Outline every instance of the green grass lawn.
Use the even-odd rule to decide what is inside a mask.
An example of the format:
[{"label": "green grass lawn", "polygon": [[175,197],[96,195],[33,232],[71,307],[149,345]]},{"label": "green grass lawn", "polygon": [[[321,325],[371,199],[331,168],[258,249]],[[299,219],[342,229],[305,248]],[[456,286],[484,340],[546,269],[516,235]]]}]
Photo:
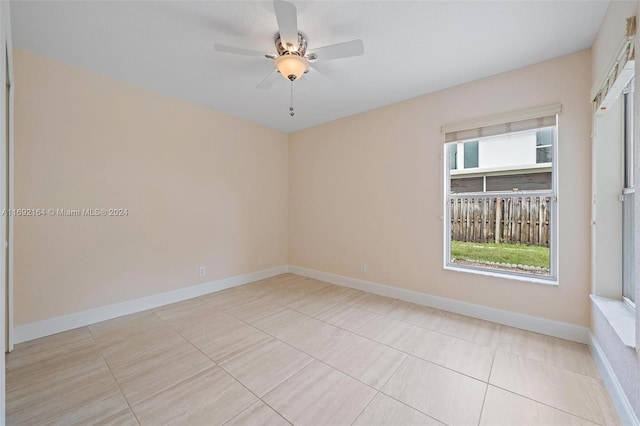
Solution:
[{"label": "green grass lawn", "polygon": [[451,241],[451,254],[452,258],[480,261],[496,262],[516,265],[520,264],[544,268],[549,268],[550,262],[549,248],[545,247],[523,245],[519,244],[509,244],[479,243]]}]

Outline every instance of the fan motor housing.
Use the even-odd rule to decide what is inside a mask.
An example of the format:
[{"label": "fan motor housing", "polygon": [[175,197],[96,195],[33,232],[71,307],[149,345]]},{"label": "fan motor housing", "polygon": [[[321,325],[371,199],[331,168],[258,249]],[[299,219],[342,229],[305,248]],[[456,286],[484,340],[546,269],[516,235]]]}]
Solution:
[{"label": "fan motor housing", "polygon": [[299,45],[287,48],[283,43],[280,36],[280,33],[276,33],[275,38],[275,45],[279,56],[291,54],[295,54],[304,57],[306,53],[307,47],[307,40],[306,36],[302,33],[298,31],[298,44]]}]

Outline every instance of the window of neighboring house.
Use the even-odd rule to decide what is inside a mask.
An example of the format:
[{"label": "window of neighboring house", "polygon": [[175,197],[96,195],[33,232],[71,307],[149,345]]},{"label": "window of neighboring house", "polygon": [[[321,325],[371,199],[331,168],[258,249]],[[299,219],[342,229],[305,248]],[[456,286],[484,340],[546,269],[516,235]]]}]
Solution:
[{"label": "window of neighboring house", "polygon": [[449,167],[452,171],[457,169],[457,144],[452,144],[448,147],[449,151],[448,155],[449,159]]},{"label": "window of neighboring house", "polygon": [[[557,148],[557,114],[559,105],[543,111],[545,115],[473,129],[447,132],[445,127],[446,177],[446,267],[502,275],[524,279],[554,283],[556,279],[556,223],[557,211],[555,175],[556,169],[554,152]],[[452,147],[464,145],[464,169],[451,167],[457,163],[451,162]]]},{"label": "window of neighboring house", "polygon": [[451,179],[451,187],[450,189],[451,193],[463,193],[484,192],[484,177],[460,177],[462,178]]},{"label": "window of neighboring house", "polygon": [[547,129],[536,132],[536,163],[550,163],[552,160],[552,147],[554,136],[553,129]]},{"label": "window of neighboring house", "polygon": [[506,175],[494,175],[486,177],[486,185],[487,191],[508,191],[539,190],[543,190],[551,187],[552,183],[552,176],[550,171],[546,172],[540,172],[522,173]]},{"label": "window of neighboring house", "polygon": [[478,168],[479,152],[479,141],[470,141],[464,143],[464,169],[473,168]]},{"label": "window of neighboring house", "polygon": [[635,307],[635,243],[634,239],[635,229],[634,211],[635,195],[635,183],[633,170],[634,166],[634,142],[633,119],[633,86],[634,82],[632,79],[623,93],[623,123],[624,127],[623,134],[623,160],[624,180],[622,194],[622,240],[623,248],[622,252],[623,256],[622,263],[623,272],[622,276],[623,280],[623,297],[631,306]]}]

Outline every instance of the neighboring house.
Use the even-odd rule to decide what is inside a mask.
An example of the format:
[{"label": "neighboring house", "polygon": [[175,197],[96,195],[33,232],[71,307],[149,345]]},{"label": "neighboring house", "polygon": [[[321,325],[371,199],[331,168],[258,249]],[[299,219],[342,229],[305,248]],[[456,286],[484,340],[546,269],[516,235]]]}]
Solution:
[{"label": "neighboring house", "polygon": [[448,154],[451,182],[451,192],[456,193],[529,190],[546,190],[551,189],[552,181],[552,162],[554,134],[554,128],[549,128],[484,138],[450,145]]}]

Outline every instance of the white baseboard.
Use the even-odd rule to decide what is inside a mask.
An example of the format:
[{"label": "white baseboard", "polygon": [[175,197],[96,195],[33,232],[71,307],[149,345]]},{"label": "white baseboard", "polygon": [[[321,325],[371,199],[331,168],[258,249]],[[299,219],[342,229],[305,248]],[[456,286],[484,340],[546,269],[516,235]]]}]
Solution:
[{"label": "white baseboard", "polygon": [[210,293],[242,285],[281,274],[288,272],[288,265],[278,267],[217,280],[185,288],[114,304],[67,315],[14,327],[13,332],[13,340],[16,344],[42,337],[66,331],[122,316],[178,302]]},{"label": "white baseboard", "polygon": [[592,349],[592,355],[604,383],[607,388],[623,424],[631,426],[640,426],[640,422],[633,409],[613,369],[594,334],[590,334],[590,345]]},{"label": "white baseboard", "polygon": [[588,328],[566,323],[488,307],[367,281],[291,265],[278,267],[252,273],[231,277],[159,294],[123,302],[20,326],[13,328],[13,340],[16,344],[122,316],[170,304],[289,272],[343,286],[357,289],[430,307],[519,328],[586,344],[591,342]]},{"label": "white baseboard", "polygon": [[541,318],[518,313],[460,301],[401,288],[389,286],[373,282],[333,274],[301,267],[290,265],[289,272],[339,285],[369,292],[405,301],[480,319],[556,337],[581,343],[590,344],[589,328],[569,323]]}]

